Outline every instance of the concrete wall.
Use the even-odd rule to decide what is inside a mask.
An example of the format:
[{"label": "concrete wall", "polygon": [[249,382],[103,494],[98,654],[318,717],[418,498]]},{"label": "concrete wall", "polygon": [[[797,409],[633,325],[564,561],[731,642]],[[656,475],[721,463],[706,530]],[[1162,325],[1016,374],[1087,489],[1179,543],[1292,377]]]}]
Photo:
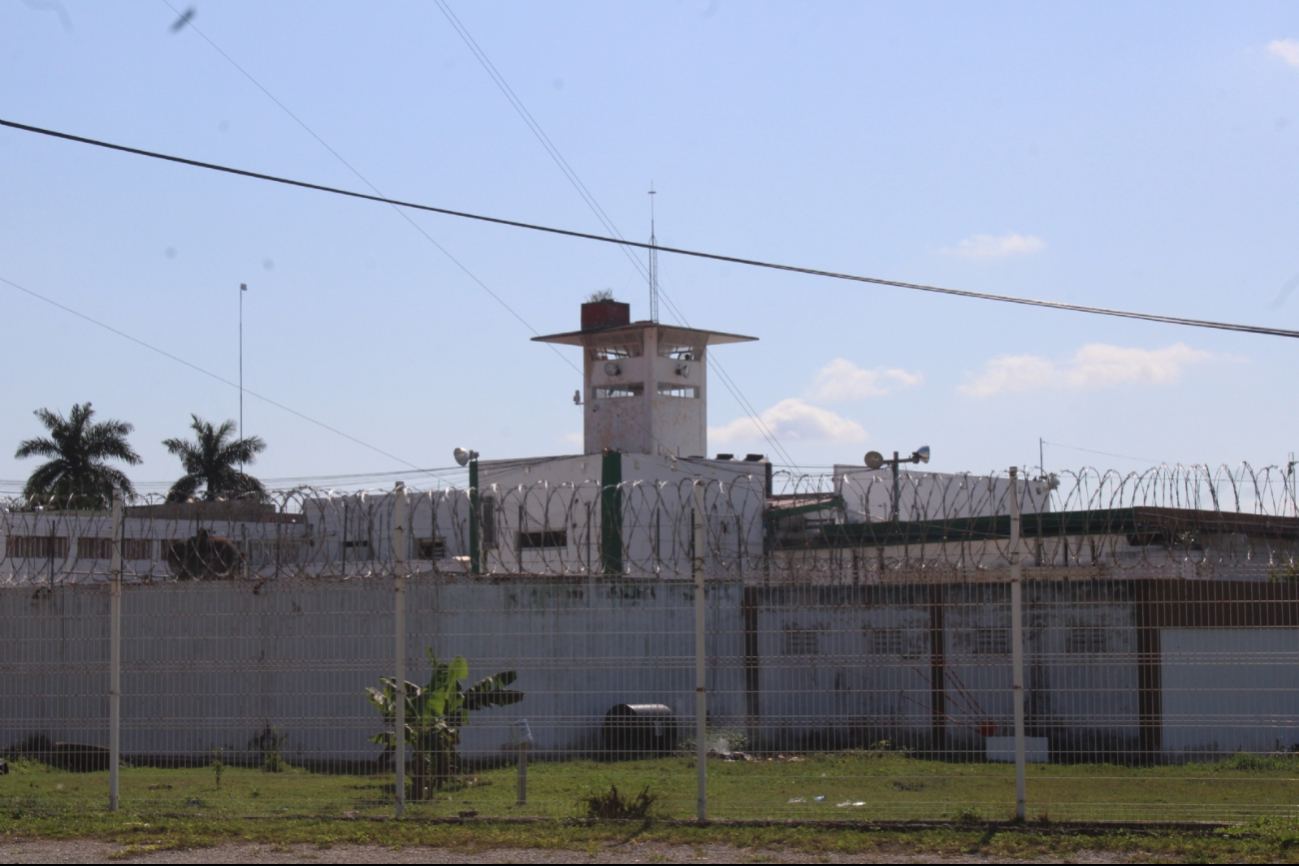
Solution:
[{"label": "concrete wall", "polygon": [[[1009,592],[1004,583],[760,587],[729,580],[712,583],[707,598],[709,721],[715,728],[743,730],[755,748],[784,749],[859,747],[881,740],[954,755],[982,755],[985,737],[1011,731]],[[1299,590],[1288,586],[1195,581],[1041,580],[1024,588],[1028,735],[1049,737],[1054,758],[1134,760],[1144,751],[1174,759],[1293,746],[1299,709]],[[250,741],[267,728],[289,734],[285,750],[295,762],[371,760],[380,749],[367,741],[381,723],[363,693],[394,671],[394,583],[389,577],[346,580],[193,582],[125,586],[123,596],[123,750],[127,753],[207,760],[217,747],[232,761],[251,756]],[[442,658],[469,658],[471,681],[502,670],[517,670],[523,703],[476,714],[465,731],[464,752],[483,759],[502,754],[514,719],[528,718],[538,750],[574,755],[597,747],[603,715],[616,703],[663,703],[673,708],[686,735],[692,730],[694,701],[694,585],[684,580],[439,576],[407,580],[407,678],[426,679],[425,646]],[[106,744],[109,591],[104,586],[0,587],[0,750],[36,733],[66,741]]]}]

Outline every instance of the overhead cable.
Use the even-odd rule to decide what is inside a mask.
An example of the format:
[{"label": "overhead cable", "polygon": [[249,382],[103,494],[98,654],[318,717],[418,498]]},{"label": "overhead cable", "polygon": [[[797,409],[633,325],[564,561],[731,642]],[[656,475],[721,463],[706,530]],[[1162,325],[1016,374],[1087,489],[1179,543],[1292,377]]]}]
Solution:
[{"label": "overhead cable", "polygon": [[[1169,324],[1270,336],[1299,338],[1299,331],[1284,329],[1146,313],[978,292],[857,275],[687,249],[654,245],[659,252],[775,270],[938,294]],[[256,172],[145,150],[0,119],[1,126],[89,145],[234,175],[482,222],[648,250],[652,246],[647,243],[415,203]]]},{"label": "overhead cable", "polygon": [[[0,275],[0,281],[28,295],[80,318],[213,379],[234,388],[240,388],[238,384],[182,358],[146,342],[132,335],[106,324],[61,303],[38,293]],[[245,388],[244,393],[319,427],[351,441],[378,454],[408,466],[411,470],[429,475],[441,481],[447,480],[432,470],[425,469],[283,404]]]},{"label": "overhead cable", "polygon": [[[623,235],[564,157],[450,7],[446,0],[436,0],[440,10],[516,112],[610,236],[621,239]],[[710,363],[725,387],[754,424],[760,434],[781,458],[793,465],[793,460],[773,433],[716,357]],[[619,247],[642,277],[650,279],[645,265],[626,245]],[[661,292],[671,314],[682,325],[689,328],[691,324],[665,293]]]}]

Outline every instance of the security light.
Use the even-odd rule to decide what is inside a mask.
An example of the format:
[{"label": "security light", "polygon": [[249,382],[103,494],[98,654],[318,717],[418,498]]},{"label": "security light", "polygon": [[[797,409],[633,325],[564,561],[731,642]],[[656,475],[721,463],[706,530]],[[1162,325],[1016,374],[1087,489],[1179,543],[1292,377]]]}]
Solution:
[{"label": "security light", "polygon": [[619,376],[621,373],[621,369],[619,365],[613,361],[609,361],[604,366],[604,371],[606,375],[612,377]]},{"label": "security light", "polygon": [[454,449],[453,456],[459,466],[466,466],[470,460],[478,459],[479,454],[475,451],[458,447]]},{"label": "security light", "polygon": [[884,456],[879,452],[875,451],[871,451],[866,454],[864,459],[867,467],[873,470],[881,468],[884,464]]},{"label": "security light", "polygon": [[928,445],[922,446],[915,452],[913,456],[918,462],[927,464],[930,460],[930,449]]}]

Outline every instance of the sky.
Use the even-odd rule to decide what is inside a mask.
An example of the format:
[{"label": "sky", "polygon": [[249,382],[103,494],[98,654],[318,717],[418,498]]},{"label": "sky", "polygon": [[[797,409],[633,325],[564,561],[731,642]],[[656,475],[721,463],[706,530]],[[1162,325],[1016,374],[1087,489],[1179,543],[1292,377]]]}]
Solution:
[{"label": "sky", "polygon": [[[628,239],[648,239],[651,182],[660,244],[894,280],[1161,314],[1299,329],[1299,6],[1286,3],[806,3],[718,1],[445,3],[608,217]],[[164,490],[182,471],[161,440],[187,435],[192,414],[216,423],[239,416],[239,284],[243,294],[244,431],[268,442],[254,470],[271,484],[432,487],[459,480],[450,453],[461,445],[494,459],[580,452],[579,350],[529,342],[532,336],[576,329],[585,297],[607,287],[644,319],[648,293],[642,274],[617,247],[423,213],[168,164],[5,128],[0,130],[0,314],[7,360],[0,417],[0,490],[14,491],[37,463],[12,457],[21,440],[44,434],[32,411],[92,401],[97,419],[127,420],[143,463],[128,472],[142,490]],[[935,471],[998,471],[1011,465],[1139,470],[1159,463],[1284,465],[1299,443],[1294,378],[1299,341],[1050,311],[662,255],[663,319],[760,338],[712,352],[736,390],[710,379],[709,450],[765,453],[799,473],[929,444]],[[435,2],[273,4],[0,0],[0,118],[165,153],[455,209],[600,234],[601,223]],[[749,413],[759,414],[776,441],[764,439]]]}]

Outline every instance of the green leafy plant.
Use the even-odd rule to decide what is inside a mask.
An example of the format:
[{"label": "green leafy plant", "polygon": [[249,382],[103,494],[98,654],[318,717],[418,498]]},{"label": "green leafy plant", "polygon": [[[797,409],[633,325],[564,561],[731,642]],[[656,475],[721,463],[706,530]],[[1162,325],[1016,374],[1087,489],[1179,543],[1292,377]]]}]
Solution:
[{"label": "green leafy plant", "polygon": [[213,757],[211,765],[214,774],[215,784],[216,788],[220,788],[222,776],[225,766],[221,760],[223,750],[218,748],[213,751]]},{"label": "green leafy plant", "polygon": [[1293,562],[1280,568],[1269,571],[1269,581],[1274,582],[1299,582],[1299,562]]},{"label": "green leafy plant", "polygon": [[[426,648],[432,670],[428,684],[422,687],[410,682],[405,683],[405,742],[411,753],[412,766],[411,779],[413,799],[430,799],[434,793],[461,775],[458,748],[461,728],[467,723],[470,712],[491,707],[512,705],[524,699],[524,692],[507,688],[518,678],[515,671],[501,672],[485,678],[466,689],[460,681],[468,678],[468,662],[459,656],[449,663],[441,662]],[[396,743],[395,731],[397,700],[395,678],[380,678],[381,688],[367,688],[367,698],[382,714],[388,730],[371,737],[371,741],[385,746],[380,764],[391,762],[395,753]]]},{"label": "green leafy plant", "polygon": [[288,769],[288,765],[283,756],[283,747],[289,736],[267,725],[262,732],[252,738],[249,743],[249,747],[259,752],[261,768],[264,772],[279,773]]},{"label": "green leafy plant", "polygon": [[588,298],[586,303],[597,303],[610,301],[614,300],[612,290],[607,288],[592,293]]},{"label": "green leafy plant", "polygon": [[619,792],[616,785],[611,785],[607,792],[590,794],[579,799],[579,804],[585,807],[586,817],[594,819],[606,819],[635,820],[648,818],[650,810],[658,799],[658,795],[650,793],[648,785],[644,786],[638,794],[633,797],[628,797]]}]

